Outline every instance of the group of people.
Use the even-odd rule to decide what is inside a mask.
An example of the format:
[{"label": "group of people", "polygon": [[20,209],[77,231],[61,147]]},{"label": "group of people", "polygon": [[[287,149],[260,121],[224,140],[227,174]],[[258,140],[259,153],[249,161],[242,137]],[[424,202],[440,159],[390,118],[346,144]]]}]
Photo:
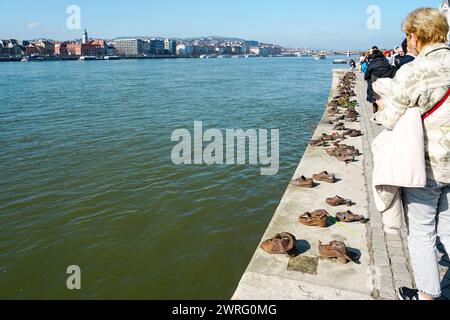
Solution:
[{"label": "group of people", "polygon": [[[442,291],[437,252],[438,240],[442,243],[446,252],[450,254],[450,105],[450,48],[448,44],[449,27],[446,15],[434,8],[420,8],[409,14],[401,27],[407,36],[401,47],[391,50],[381,51],[375,46],[361,58],[361,71],[365,73],[365,79],[368,83],[368,101],[373,104],[375,115],[372,119],[389,130],[393,130],[409,108],[419,108],[423,130],[425,157],[426,186],[415,188],[401,186],[401,197],[408,228],[408,243],[417,289],[399,288],[399,295],[402,300],[433,300],[441,297]],[[382,98],[373,90],[375,81],[390,84],[386,94]],[[413,172],[410,179],[414,179]],[[379,84],[375,84],[376,90]]]},{"label": "group of people", "polygon": [[415,60],[414,50],[408,47],[408,41],[406,38],[400,47],[394,49],[381,51],[377,46],[372,47],[369,51],[360,57],[360,70],[365,74],[365,79],[368,83],[367,100],[373,104],[373,110],[375,114],[378,110],[377,98],[374,92],[372,84],[377,80],[381,78],[394,78],[398,71],[405,65]]}]

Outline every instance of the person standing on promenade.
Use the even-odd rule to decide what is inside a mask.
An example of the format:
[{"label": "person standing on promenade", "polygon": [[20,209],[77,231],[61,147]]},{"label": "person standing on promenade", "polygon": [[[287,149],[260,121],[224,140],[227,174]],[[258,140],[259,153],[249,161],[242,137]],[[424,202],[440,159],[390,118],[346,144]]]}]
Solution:
[{"label": "person standing on promenade", "polygon": [[397,66],[401,63],[400,62],[405,55],[405,53],[402,48],[400,48],[397,55],[396,54],[395,61],[395,66]]},{"label": "person standing on promenade", "polygon": [[415,61],[403,66],[398,72],[391,85],[391,94],[385,101],[376,117],[378,122],[389,129],[393,129],[407,108],[419,107],[423,115],[426,158],[427,184],[426,188],[402,188],[402,199],[408,224],[408,243],[414,273],[418,290],[400,287],[399,295],[402,300],[431,300],[439,298],[442,293],[437,256],[437,238],[439,237],[447,253],[450,253],[450,144],[448,132],[450,127],[450,68],[450,47],[446,44],[449,27],[446,16],[435,8],[420,8],[408,15],[402,26],[414,55],[417,57]]},{"label": "person standing on promenade", "polygon": [[365,73],[365,79],[368,83],[367,98],[368,101],[373,104],[375,114],[378,110],[377,102],[376,104],[377,99],[373,90],[373,84],[377,79],[382,78],[391,78],[395,69],[387,60],[384,55],[380,50],[374,50],[372,54],[372,62],[368,66],[367,70]]},{"label": "person standing on promenade", "polygon": [[411,48],[408,46],[408,42],[407,39],[405,39],[402,44],[402,49],[405,54],[400,60],[398,66],[397,64],[397,69],[400,69],[402,66],[415,60],[415,57],[413,53]]},{"label": "person standing on promenade", "polygon": [[366,73],[368,66],[369,62],[368,62],[370,54],[368,51],[364,56],[361,63],[361,69],[362,73]]},{"label": "person standing on promenade", "polygon": [[390,50],[390,56],[388,60],[388,61],[391,65],[395,66],[395,62],[396,54],[394,50],[392,50],[394,49]]}]

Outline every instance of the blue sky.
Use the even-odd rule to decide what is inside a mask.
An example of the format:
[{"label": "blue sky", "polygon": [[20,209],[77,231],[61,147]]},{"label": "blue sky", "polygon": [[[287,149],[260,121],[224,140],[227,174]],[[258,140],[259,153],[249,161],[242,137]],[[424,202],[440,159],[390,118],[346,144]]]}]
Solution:
[{"label": "blue sky", "polygon": [[[402,42],[401,23],[408,13],[414,9],[423,6],[438,7],[442,0],[346,0],[342,1],[324,0],[320,1],[290,0],[175,0],[168,1],[154,0],[70,0],[55,0],[23,1],[1,0],[0,5],[2,16],[0,20],[0,38],[10,38],[27,39],[43,37],[59,40],[67,40],[81,37],[82,30],[71,31],[66,28],[66,21],[68,17],[66,10],[69,5],[78,5],[81,10],[81,24],[88,29],[91,37],[107,38],[136,35],[170,37],[191,37],[215,35],[220,36],[229,36],[275,43],[286,46],[293,46],[342,49],[363,49],[375,44],[382,47],[393,47]],[[381,10],[381,30],[370,30],[366,27],[369,16],[366,11],[370,5],[377,5]]]}]

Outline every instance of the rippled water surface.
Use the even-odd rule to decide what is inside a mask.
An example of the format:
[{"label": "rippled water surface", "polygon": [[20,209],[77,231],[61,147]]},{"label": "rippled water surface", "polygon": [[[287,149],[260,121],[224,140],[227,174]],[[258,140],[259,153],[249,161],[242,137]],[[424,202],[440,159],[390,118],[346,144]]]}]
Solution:
[{"label": "rippled water surface", "polygon": [[[307,58],[270,58],[264,59],[133,60],[84,62],[0,63],[0,298],[165,299],[227,299],[231,297],[291,177],[322,114],[331,83],[331,60],[317,61]],[[176,166],[171,163],[172,131],[179,128],[193,129],[194,121],[202,120],[206,128],[280,129],[280,173],[274,176],[260,176],[260,166]],[[82,271],[82,291],[71,292],[66,289],[66,267],[79,264]]]}]

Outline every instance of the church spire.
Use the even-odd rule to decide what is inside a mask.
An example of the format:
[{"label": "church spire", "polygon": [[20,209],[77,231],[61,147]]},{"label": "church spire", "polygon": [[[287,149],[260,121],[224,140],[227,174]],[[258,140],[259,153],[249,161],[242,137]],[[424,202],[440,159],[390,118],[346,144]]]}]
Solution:
[{"label": "church spire", "polygon": [[88,34],[86,28],[83,35],[82,42],[83,44],[87,44],[89,41],[89,39]]}]

